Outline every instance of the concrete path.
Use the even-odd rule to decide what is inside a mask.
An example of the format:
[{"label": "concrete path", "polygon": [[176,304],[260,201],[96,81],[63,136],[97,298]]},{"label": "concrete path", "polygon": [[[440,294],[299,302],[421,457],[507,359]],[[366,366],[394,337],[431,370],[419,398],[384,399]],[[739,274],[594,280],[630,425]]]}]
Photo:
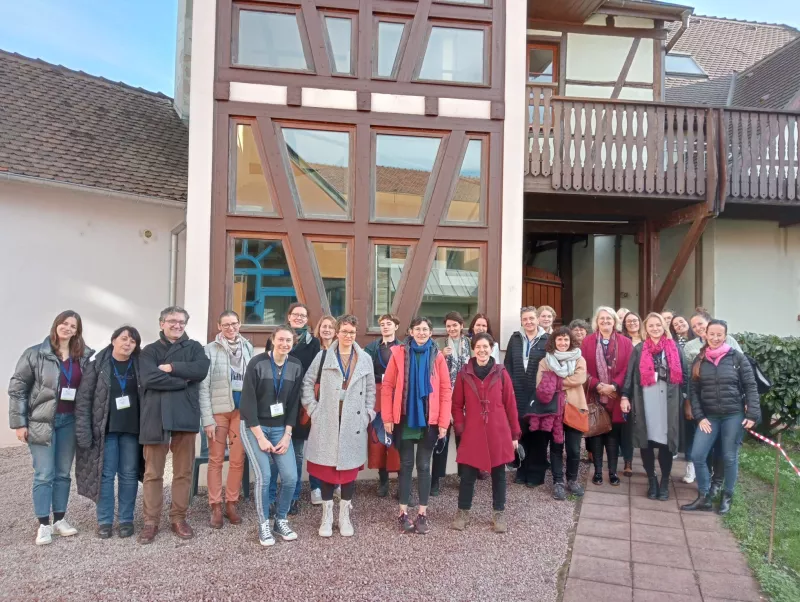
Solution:
[{"label": "concrete path", "polygon": [[686,462],[675,460],[669,500],[665,502],[646,499],[647,479],[638,456],[634,461],[634,476],[623,478],[620,487],[610,487],[606,474],[602,487],[587,483],[571,554],[564,602],[623,602],[688,602],[693,601],[720,602],[728,600],[755,602],[762,600],[759,588],[735,539],[722,525],[720,517],[714,512],[681,512],[678,507],[696,498],[696,484],[686,485],[682,480]]}]

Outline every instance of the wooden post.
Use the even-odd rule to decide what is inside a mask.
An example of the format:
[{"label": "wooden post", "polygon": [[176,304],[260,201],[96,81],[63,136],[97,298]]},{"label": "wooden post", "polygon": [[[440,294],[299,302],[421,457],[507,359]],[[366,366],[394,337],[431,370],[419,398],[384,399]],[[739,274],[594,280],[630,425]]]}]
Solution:
[{"label": "wooden post", "polygon": [[573,237],[570,235],[559,237],[557,250],[559,275],[562,282],[562,303],[561,312],[564,325],[567,325],[574,318],[573,297]]},{"label": "wooden post", "polygon": [[615,235],[615,253],[614,276],[615,282],[614,287],[614,305],[615,309],[621,307],[621,255],[622,235]]},{"label": "wooden post", "polygon": [[[774,479],[772,511],[769,541],[768,556],[768,561],[771,565],[772,561],[774,542],[775,520],[776,519],[777,503],[779,483],[780,453],[780,447],[775,449],[776,455],[775,474]],[[777,442],[778,446],[781,446],[781,433],[779,433],[777,437]]]},{"label": "wooden post", "polygon": [[656,293],[657,269],[659,258],[659,235],[652,220],[648,219],[643,223],[639,238],[640,242],[639,267],[640,278],[639,282],[640,294],[639,310],[642,316],[652,310],[653,301]]}]

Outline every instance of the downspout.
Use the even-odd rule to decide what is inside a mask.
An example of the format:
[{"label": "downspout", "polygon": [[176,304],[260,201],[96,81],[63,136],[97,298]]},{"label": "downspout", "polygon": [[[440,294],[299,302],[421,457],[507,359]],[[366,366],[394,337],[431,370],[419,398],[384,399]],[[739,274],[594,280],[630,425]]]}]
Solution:
[{"label": "downspout", "polygon": [[675,34],[669,41],[666,46],[665,52],[668,54],[672,49],[688,28],[689,23],[690,11],[685,11],[682,16],[682,25]]},{"label": "downspout", "polygon": [[171,230],[170,253],[169,282],[169,306],[173,306],[176,304],[177,294],[178,250],[179,252],[179,236],[186,228],[186,222],[184,220]]}]

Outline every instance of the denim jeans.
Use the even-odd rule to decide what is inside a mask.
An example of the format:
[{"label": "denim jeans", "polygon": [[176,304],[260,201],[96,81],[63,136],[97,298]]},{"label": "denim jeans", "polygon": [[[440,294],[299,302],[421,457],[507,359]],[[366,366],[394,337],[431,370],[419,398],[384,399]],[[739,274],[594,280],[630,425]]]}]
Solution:
[{"label": "denim jeans", "polygon": [[706,460],[715,443],[719,438],[722,446],[722,454],[724,461],[724,491],[729,494],[733,494],[738,474],[738,455],[743,436],[744,430],[742,423],[744,416],[744,412],[723,416],[706,416],[711,425],[712,433],[704,433],[697,427],[692,448],[692,459],[696,473],[699,493],[704,495],[709,492],[710,484],[710,475]]},{"label": "denim jeans", "polygon": [[108,433],[105,438],[100,494],[97,504],[97,517],[98,525],[112,525],[114,521],[115,499],[114,485],[116,476],[118,479],[118,518],[120,523],[133,523],[135,502],[138,490],[138,482],[139,444],[137,435],[125,433]]},{"label": "denim jeans", "polygon": [[[271,473],[271,465],[274,461],[283,485],[277,502],[276,519],[286,519],[292,499],[292,495],[297,481],[297,471],[292,440],[284,454],[268,453],[261,451],[256,437],[242,420],[240,428],[242,442],[256,477],[255,492],[256,507],[260,523],[266,522],[269,518],[269,488]],[[283,436],[285,431],[284,427],[260,427],[269,442],[273,445],[277,445]]]},{"label": "denim jeans", "polygon": [[[304,458],[304,450],[305,440],[299,439],[293,439],[292,443],[294,450],[294,456],[296,460],[296,484],[293,489],[292,501],[299,500],[302,484],[302,470]],[[274,503],[277,495],[279,471],[275,470],[275,462],[270,458],[270,464],[271,472],[269,486],[269,504]],[[281,476],[281,489],[283,489],[283,479]]]},{"label": "denim jeans", "polygon": [[75,423],[74,414],[55,414],[50,445],[29,444],[29,449],[32,457],[34,473],[33,484],[33,506],[37,518],[49,517],[51,513],[66,513],[71,483],[70,473],[75,455]]}]

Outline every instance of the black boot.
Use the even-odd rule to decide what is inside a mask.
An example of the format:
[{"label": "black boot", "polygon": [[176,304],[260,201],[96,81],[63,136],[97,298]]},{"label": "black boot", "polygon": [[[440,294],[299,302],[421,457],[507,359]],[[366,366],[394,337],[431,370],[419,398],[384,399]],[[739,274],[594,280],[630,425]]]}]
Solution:
[{"label": "black boot", "polygon": [[602,472],[596,471],[592,479],[592,483],[596,485],[602,485],[603,483],[603,476]]},{"label": "black boot", "polygon": [[698,493],[697,497],[692,503],[680,506],[682,511],[710,511],[712,508],[712,503],[710,495],[705,495]]},{"label": "black boot", "polygon": [[658,498],[659,492],[658,479],[654,476],[648,476],[648,488],[647,495],[648,499],[654,500]]},{"label": "black boot", "polygon": [[387,471],[381,469],[379,472],[379,481],[377,495],[382,498],[387,497],[389,488],[389,476]]},{"label": "black boot", "polygon": [[727,492],[723,492],[720,502],[718,512],[721,515],[725,515],[730,511],[731,507],[732,498],[732,494]]},{"label": "black boot", "polygon": [[659,487],[659,491],[657,499],[661,501],[667,501],[669,498],[669,493],[670,479],[669,475],[662,475],[661,481]]}]

